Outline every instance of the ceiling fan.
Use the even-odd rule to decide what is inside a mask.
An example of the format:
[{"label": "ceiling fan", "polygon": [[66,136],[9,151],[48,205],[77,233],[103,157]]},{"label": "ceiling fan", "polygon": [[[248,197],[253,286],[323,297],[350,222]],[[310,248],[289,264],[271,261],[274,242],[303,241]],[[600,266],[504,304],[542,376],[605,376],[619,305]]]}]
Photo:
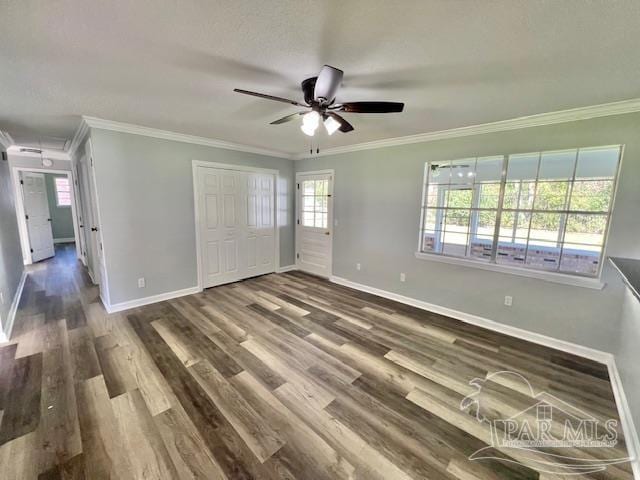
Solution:
[{"label": "ceiling fan", "polygon": [[402,112],[405,103],[374,101],[335,103],[335,97],[343,77],[343,71],[325,64],[317,77],[312,77],[303,81],[301,85],[304,96],[304,103],[284,98],[236,88],[235,92],[290,104],[310,110],[293,113],[272,122],[272,125],[283,124],[302,116],[302,124],[301,129],[306,135],[313,136],[322,120],[328,134],[331,135],[337,131],[345,133],[355,130],[353,126],[336,112],[357,113],[381,113]]}]

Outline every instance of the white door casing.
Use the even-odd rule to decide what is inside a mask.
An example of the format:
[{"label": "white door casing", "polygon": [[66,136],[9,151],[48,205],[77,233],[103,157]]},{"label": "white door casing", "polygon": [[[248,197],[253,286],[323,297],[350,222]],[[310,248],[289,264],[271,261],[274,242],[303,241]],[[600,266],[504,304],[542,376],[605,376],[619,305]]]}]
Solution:
[{"label": "white door casing", "polygon": [[334,174],[333,170],[316,172],[300,172],[296,176],[296,265],[301,270],[328,278],[332,273],[333,215],[333,188]]},{"label": "white door casing", "polygon": [[274,175],[270,174],[198,165],[195,169],[197,234],[198,238],[200,283],[203,289],[275,271],[275,257],[276,240]]},{"label": "white door casing", "polygon": [[32,260],[34,262],[51,257],[55,255],[52,233],[50,214],[44,174],[24,171],[21,174],[24,208]]}]

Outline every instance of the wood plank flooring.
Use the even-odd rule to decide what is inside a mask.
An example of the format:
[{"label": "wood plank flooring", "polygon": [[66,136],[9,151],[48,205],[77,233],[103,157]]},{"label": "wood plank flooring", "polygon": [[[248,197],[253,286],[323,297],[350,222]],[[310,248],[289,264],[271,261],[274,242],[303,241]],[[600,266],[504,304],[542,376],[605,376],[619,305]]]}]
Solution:
[{"label": "wood plank flooring", "polygon": [[[474,409],[460,410],[463,399],[477,390],[469,381],[483,381],[483,404],[494,418],[508,417],[536,403],[535,393],[514,375],[491,375],[505,369],[525,376],[535,392],[544,391],[598,419],[618,418],[606,367],[593,362],[465,324],[455,320],[336,285],[302,273],[273,274],[108,316],[70,245],[57,248],[56,257],[31,267],[10,344],[0,345],[0,478],[5,479],[368,479],[545,479],[570,477],[540,471],[541,452],[488,449],[494,460],[470,461],[469,456],[492,442],[488,424],[477,421]],[[625,457],[626,451],[621,432],[618,446],[608,449],[572,449],[572,456],[586,460]],[[632,479],[630,465],[624,463],[571,478]]]}]

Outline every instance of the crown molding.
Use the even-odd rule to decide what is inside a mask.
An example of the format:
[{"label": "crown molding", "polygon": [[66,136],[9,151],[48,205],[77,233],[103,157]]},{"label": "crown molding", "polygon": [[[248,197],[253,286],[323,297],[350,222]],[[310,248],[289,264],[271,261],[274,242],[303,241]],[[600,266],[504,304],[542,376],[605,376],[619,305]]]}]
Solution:
[{"label": "crown molding", "polygon": [[8,132],[4,132],[0,130],[0,145],[1,145],[6,149],[7,149],[13,145],[14,145],[14,142],[12,138],[9,134]]},{"label": "crown molding", "polygon": [[299,154],[291,157],[296,160],[312,158],[380,148],[441,140],[476,135],[548,125],[563,123],[601,117],[632,113],[640,111],[640,98],[622,101],[527,116],[495,122],[420,134],[374,141],[346,146],[327,149],[317,154]]},{"label": "crown molding", "polygon": [[214,139],[184,134],[163,130],[97,118],[93,117],[83,116],[83,123],[86,123],[88,127],[121,132],[162,139],[206,146],[224,149],[244,152],[281,158],[292,159],[291,155],[282,152],[255,147]]},{"label": "crown molding", "polygon": [[72,139],[69,147],[67,151],[70,157],[73,158],[82,142],[83,142],[89,131],[89,126],[82,116],[81,121],[76,130]]}]

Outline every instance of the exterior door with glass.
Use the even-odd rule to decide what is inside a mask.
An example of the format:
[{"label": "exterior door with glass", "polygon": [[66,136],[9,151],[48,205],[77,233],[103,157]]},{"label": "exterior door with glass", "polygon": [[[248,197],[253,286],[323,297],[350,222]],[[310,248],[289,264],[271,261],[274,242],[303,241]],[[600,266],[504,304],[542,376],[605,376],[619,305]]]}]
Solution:
[{"label": "exterior door with glass", "polygon": [[303,172],[296,175],[297,200],[296,243],[296,265],[301,270],[324,277],[330,277],[332,272],[333,205],[333,183],[334,175],[333,171],[324,171],[320,172]]}]

